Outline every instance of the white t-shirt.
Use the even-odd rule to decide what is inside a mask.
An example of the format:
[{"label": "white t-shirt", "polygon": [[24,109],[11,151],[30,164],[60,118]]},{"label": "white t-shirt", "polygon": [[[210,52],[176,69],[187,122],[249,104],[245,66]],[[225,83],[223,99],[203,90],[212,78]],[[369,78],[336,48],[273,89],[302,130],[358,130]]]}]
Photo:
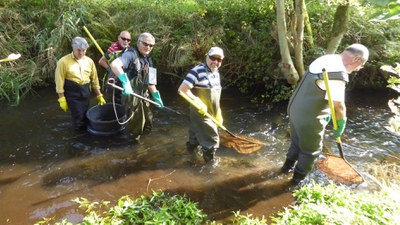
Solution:
[{"label": "white t-shirt", "polygon": [[[329,55],[325,55],[320,57],[313,61],[309,67],[309,71],[312,73],[318,74],[322,72],[322,69],[326,69],[329,78],[329,72],[338,72],[342,71],[347,73],[344,65],[343,64],[341,56],[336,54],[331,54]],[[346,82],[342,80],[329,80],[329,85],[331,97],[333,101],[345,102],[345,90]],[[319,80],[315,83],[323,90],[326,90],[324,80]],[[325,98],[328,101],[328,97],[326,93]]]}]

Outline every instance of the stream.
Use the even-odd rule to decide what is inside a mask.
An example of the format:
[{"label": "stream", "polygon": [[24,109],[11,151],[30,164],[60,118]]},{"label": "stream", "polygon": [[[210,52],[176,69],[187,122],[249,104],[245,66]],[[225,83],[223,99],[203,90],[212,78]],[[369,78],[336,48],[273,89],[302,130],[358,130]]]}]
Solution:
[{"label": "stream", "polygon": [[[279,174],[279,170],[285,158],[286,151],[290,144],[288,119],[286,113],[287,102],[279,104],[270,110],[258,105],[251,104],[250,100],[237,93],[223,93],[221,102],[224,118],[224,125],[235,134],[242,134],[265,142],[266,146],[251,154],[240,154],[229,148],[221,147],[218,151],[219,165],[214,168],[195,163],[192,157],[186,152],[188,121],[188,104],[176,93],[176,89],[164,89],[160,90],[165,105],[182,113],[182,115],[159,109],[154,109],[154,127],[152,133],[142,137],[139,143],[132,141],[126,131],[113,136],[96,136],[86,132],[76,132],[71,127],[70,114],[60,111],[53,88],[47,88],[37,91],[34,95],[26,97],[19,107],[8,106],[4,101],[0,106],[0,224],[26,225],[33,224],[44,217],[55,217],[59,222],[63,217],[74,223],[80,222],[84,213],[72,199],[82,197],[95,201],[107,200],[113,203],[121,196],[130,195],[137,197],[160,190],[173,194],[186,194],[191,200],[199,202],[199,207],[205,211],[211,220],[224,221],[233,216],[233,211],[267,217],[292,203],[293,199],[290,189],[290,175]],[[394,135],[384,128],[392,115],[387,105],[387,101],[395,96],[390,92],[357,90],[347,94],[348,120],[346,129],[342,139],[344,152],[348,161],[362,173],[368,173],[370,165],[382,163],[400,163],[400,137]],[[323,143],[337,155],[338,153],[331,126],[329,126]],[[92,97],[92,106],[96,104],[95,97]]]}]

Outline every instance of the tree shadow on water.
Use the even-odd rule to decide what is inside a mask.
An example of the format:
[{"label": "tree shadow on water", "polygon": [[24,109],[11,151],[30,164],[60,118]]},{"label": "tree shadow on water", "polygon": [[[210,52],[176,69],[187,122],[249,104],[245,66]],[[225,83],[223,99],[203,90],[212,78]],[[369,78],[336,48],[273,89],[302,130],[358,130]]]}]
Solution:
[{"label": "tree shadow on water", "polygon": [[169,189],[165,191],[172,194],[185,194],[193,200],[200,203],[200,207],[206,212],[210,219],[218,220],[225,219],[232,216],[232,212],[243,211],[256,205],[258,202],[270,199],[285,193],[289,192],[292,185],[289,179],[283,179],[283,176],[279,173],[279,169],[275,168],[250,173],[211,183],[205,183],[202,185],[186,187],[181,187],[174,189]]}]

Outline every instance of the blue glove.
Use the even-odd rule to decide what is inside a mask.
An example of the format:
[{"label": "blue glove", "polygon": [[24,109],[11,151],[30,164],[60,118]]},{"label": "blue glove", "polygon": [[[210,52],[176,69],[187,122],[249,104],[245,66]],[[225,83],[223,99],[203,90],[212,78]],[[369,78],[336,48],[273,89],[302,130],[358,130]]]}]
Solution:
[{"label": "blue glove", "polygon": [[346,124],[347,119],[345,117],[344,119],[338,120],[337,123],[337,130],[333,130],[334,135],[337,139],[338,138],[343,134]]},{"label": "blue glove", "polygon": [[160,95],[160,93],[158,90],[156,91],[152,93],[151,93],[153,98],[155,102],[159,104],[157,107],[159,108],[163,108],[164,106],[163,102]]},{"label": "blue glove", "polygon": [[118,78],[121,82],[124,90],[122,91],[123,95],[129,96],[129,95],[133,94],[133,91],[129,80],[126,74],[127,73],[123,73],[119,75],[118,74]]}]

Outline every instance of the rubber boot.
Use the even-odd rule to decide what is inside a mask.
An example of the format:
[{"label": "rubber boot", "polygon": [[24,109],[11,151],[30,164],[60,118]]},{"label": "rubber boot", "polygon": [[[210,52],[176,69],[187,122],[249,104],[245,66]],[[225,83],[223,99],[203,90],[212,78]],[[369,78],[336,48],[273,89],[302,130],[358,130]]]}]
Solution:
[{"label": "rubber boot", "polygon": [[152,129],[152,126],[150,125],[145,125],[142,132],[143,135],[147,135],[151,133]]},{"label": "rubber boot", "polygon": [[201,148],[203,152],[203,158],[206,163],[212,162],[215,161],[215,155],[216,149],[214,148],[209,149],[204,147]]},{"label": "rubber boot", "polygon": [[305,179],[306,175],[300,173],[296,171],[294,171],[293,177],[291,181],[293,184],[297,185],[301,184],[304,179]]},{"label": "rubber boot", "polygon": [[186,148],[189,153],[192,154],[197,147],[198,145],[191,144],[190,142],[186,142]]},{"label": "rubber boot", "polygon": [[296,162],[295,160],[287,159],[286,160],[282,167],[281,168],[281,172],[285,174],[287,174],[291,172],[293,172],[294,166]]}]

